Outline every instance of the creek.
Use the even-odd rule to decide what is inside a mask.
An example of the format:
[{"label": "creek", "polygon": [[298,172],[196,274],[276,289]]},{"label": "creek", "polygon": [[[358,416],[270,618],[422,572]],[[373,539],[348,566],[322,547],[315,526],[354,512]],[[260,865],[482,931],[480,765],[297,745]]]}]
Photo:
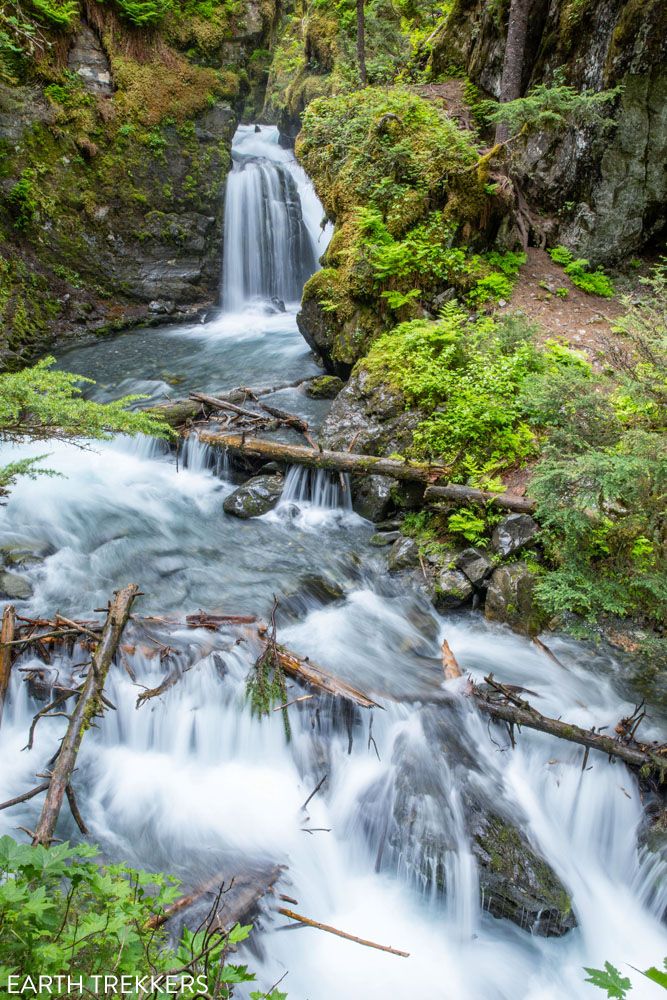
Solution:
[{"label": "creek", "polygon": [[[370,713],[346,713],[320,697],[290,707],[291,740],[287,741],[281,712],[253,718],[245,694],[252,658],[229,634],[177,628],[167,635],[176,657],[195,665],[164,695],[135,708],[138,691],[159,684],[166,668],[137,647],[124,653],[136,680],[119,663],[109,676],[108,695],[116,707],[83,741],[76,778],[79,806],[104,854],[149,869],[171,871],[191,886],[223,870],[227,877],[285,864],[280,890],[299,900],[296,909],[314,919],[410,953],[405,960],[306,927],[284,930],[285,918],[261,911],[248,959],[265,990],[280,978],[291,1000],[516,1000],[557,1000],[603,996],[584,982],[583,966],[660,964],[667,951],[665,865],[641,843],[643,806],[634,776],[592,751],[582,771],[583,748],[524,730],[511,750],[506,732],[484,720],[462,696],[443,703],[440,643],[446,637],[465,671],[480,681],[486,673],[534,691],[541,712],[584,726],[611,726],[631,710],[612,657],[567,638],[549,637],[562,667],[547,658],[530,642],[473,614],[438,615],[419,587],[388,576],[385,555],[367,544],[375,528],[351,511],[346,491],[321,473],[290,472],[280,505],[262,518],[241,521],[222,512],[222,501],[236,486],[224,458],[190,437],[177,457],[162,443],[120,437],[83,448],[57,441],[3,448],[3,462],[44,452],[59,478],[21,479],[0,513],[0,545],[29,547],[43,558],[23,568],[34,589],[19,611],[88,616],[119,586],[135,580],[144,594],[136,608],[144,614],[181,616],[202,609],[269,616],[274,594],[279,600],[279,640],[373,696],[383,707]],[[72,349],[58,360],[63,367],[97,379],[92,395],[101,400],[141,391],[153,399],[303,378],[318,372],[296,326],[299,292],[330,235],[319,227],[322,211],[308,180],[271,127],[240,126],[234,145],[234,168],[227,185],[222,308],[201,325],[140,330]],[[545,861],[569,897],[577,927],[557,937],[540,933],[555,916],[527,913],[523,922],[492,915],[489,872],[483,873],[473,843],[485,808],[506,823],[505,841],[520,836]],[[39,707],[16,669],[0,734],[0,801],[25,791],[57,747],[64,720],[41,721],[33,751],[22,751],[31,718]],[[316,429],[329,405],[291,389],[274,394],[275,404],[305,416]],[[0,833],[34,826],[40,800],[0,813]],[[661,996],[661,989],[633,973],[633,998]],[[65,808],[58,835],[76,840],[76,828]],[[303,813],[301,806],[325,773],[328,779]],[[64,674],[76,668],[63,653],[55,665]],[[506,863],[490,857],[490,876]],[[302,692],[288,681],[290,699]]]}]

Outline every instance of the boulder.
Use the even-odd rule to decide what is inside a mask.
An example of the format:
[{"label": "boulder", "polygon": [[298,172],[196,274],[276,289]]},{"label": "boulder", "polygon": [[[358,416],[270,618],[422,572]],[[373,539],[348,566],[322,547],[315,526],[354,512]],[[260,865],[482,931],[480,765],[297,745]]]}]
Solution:
[{"label": "boulder", "polygon": [[398,481],[384,476],[374,475],[353,477],[351,491],[354,510],[361,516],[374,523],[382,520],[394,506],[391,487],[398,486]]},{"label": "boulder", "polygon": [[320,358],[328,372],[342,379],[348,379],[352,369],[352,364],[334,358],[333,353],[335,349],[336,330],[331,317],[322,307],[316,298],[304,296],[300,311],[297,316],[298,329],[314,353]]},{"label": "boulder", "polygon": [[492,537],[492,545],[495,551],[505,558],[509,557],[531,542],[540,529],[534,519],[529,514],[514,513],[503,519],[494,529]]},{"label": "boulder", "polygon": [[323,375],[315,378],[306,384],[306,395],[312,398],[319,399],[334,399],[344,387],[345,384],[342,379],[336,376],[328,375]]},{"label": "boulder", "polygon": [[549,864],[523,832],[524,817],[514,802],[504,798],[500,776],[483,773],[475,749],[467,739],[466,717],[453,707],[424,708],[420,725],[400,734],[393,747],[391,779],[384,778],[363,790],[362,822],[369,844],[383,870],[397,870],[415,882],[423,893],[447,894],[454,855],[471,851],[477,870],[481,905],[494,917],[509,919],[523,929],[542,936],[560,936],[576,925],[568,893]]},{"label": "boulder", "polygon": [[113,88],[110,63],[98,37],[87,24],[82,23],[68,56],[68,68],[82,79],[84,87],[94,95],[111,96]]},{"label": "boulder", "polygon": [[439,611],[444,611],[462,607],[473,595],[473,586],[469,579],[461,570],[454,568],[445,568],[436,576],[434,588],[434,604]]},{"label": "boulder", "polygon": [[388,567],[390,572],[399,572],[404,570],[411,569],[419,565],[419,551],[416,543],[413,539],[400,536],[393,544],[388,557]]},{"label": "boulder", "polygon": [[518,562],[496,568],[491,576],[485,603],[485,615],[488,620],[508,624],[515,631],[530,635],[536,635],[545,625],[545,616],[538,606],[534,597],[535,573],[523,563]]},{"label": "boulder", "polygon": [[8,571],[2,571],[0,574],[0,595],[5,598],[20,600],[27,600],[33,595],[33,588],[29,578],[23,575]]},{"label": "boulder", "polygon": [[369,545],[376,547],[384,547],[392,545],[400,538],[400,532],[396,531],[391,531],[387,532],[378,532],[369,538]]},{"label": "boulder", "polygon": [[283,477],[279,475],[264,475],[253,477],[237,489],[224,500],[223,508],[226,513],[243,519],[261,516],[275,507],[280,499],[284,483]]},{"label": "boulder", "polygon": [[487,555],[477,548],[470,547],[461,552],[457,557],[455,561],[456,568],[461,570],[472,584],[479,587],[490,574],[493,569],[493,564]]}]

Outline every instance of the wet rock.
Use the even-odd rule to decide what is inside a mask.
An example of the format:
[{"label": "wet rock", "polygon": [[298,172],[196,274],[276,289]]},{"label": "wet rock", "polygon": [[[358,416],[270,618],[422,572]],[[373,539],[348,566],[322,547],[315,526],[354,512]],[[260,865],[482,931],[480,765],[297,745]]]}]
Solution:
[{"label": "wet rock", "polygon": [[545,616],[538,606],[534,596],[535,573],[523,563],[513,563],[495,569],[490,579],[485,606],[485,615],[488,620],[507,624],[516,631],[531,635],[537,634],[544,626]]},{"label": "wet rock", "polygon": [[384,547],[392,545],[400,538],[400,532],[396,531],[391,532],[379,532],[371,536],[369,540],[369,545],[376,547]]},{"label": "wet rock", "polygon": [[454,568],[445,568],[436,577],[434,588],[434,604],[438,610],[444,611],[462,607],[473,595],[473,586],[469,579],[461,570]]},{"label": "wet rock", "polygon": [[28,577],[9,571],[2,571],[0,574],[0,595],[6,598],[20,600],[27,600],[33,595],[33,587]]},{"label": "wet rock", "polygon": [[392,486],[398,482],[385,476],[369,475],[370,476],[355,477],[352,486],[352,498],[354,510],[361,516],[372,522],[382,521],[393,507]]},{"label": "wet rock", "polygon": [[21,567],[34,565],[41,562],[54,551],[53,547],[42,541],[30,541],[23,544],[11,544],[0,547],[0,562],[9,567]]},{"label": "wet rock", "polygon": [[411,569],[419,565],[419,551],[416,543],[413,539],[400,536],[394,543],[389,554],[388,561],[388,567],[390,572],[399,572],[404,570]]},{"label": "wet rock", "polygon": [[348,379],[352,369],[352,364],[337,360],[332,356],[335,348],[336,332],[330,317],[314,297],[304,297],[300,311],[297,316],[297,323],[299,330],[309,346],[322,361],[328,372],[343,379]]},{"label": "wet rock", "polygon": [[456,567],[462,571],[473,585],[480,586],[493,569],[493,564],[489,558],[485,553],[478,549],[470,547],[466,549],[457,556],[455,561]]},{"label": "wet rock", "polygon": [[253,477],[237,489],[224,500],[223,508],[226,513],[244,519],[261,516],[275,507],[280,499],[284,483],[283,477],[279,475],[263,476]]},{"label": "wet rock", "polygon": [[392,752],[393,775],[390,781],[384,780],[363,790],[363,819],[365,834],[382,870],[398,870],[413,881],[424,894],[447,892],[457,855],[470,849],[476,861],[481,905],[494,916],[507,919],[532,932],[543,936],[560,936],[576,924],[567,892],[550,866],[521,830],[526,820],[514,802],[504,800],[500,775],[483,773],[478,755],[469,742],[465,708],[426,708],[421,715],[421,726],[399,734]]},{"label": "wet rock", "polygon": [[319,399],[334,399],[344,387],[345,384],[342,379],[336,376],[327,375],[323,375],[315,378],[306,384],[306,395],[312,398]]},{"label": "wet rock", "polygon": [[533,540],[539,529],[537,524],[531,516],[526,514],[515,513],[510,515],[497,525],[493,532],[492,539],[492,547],[505,559],[527,545]]}]

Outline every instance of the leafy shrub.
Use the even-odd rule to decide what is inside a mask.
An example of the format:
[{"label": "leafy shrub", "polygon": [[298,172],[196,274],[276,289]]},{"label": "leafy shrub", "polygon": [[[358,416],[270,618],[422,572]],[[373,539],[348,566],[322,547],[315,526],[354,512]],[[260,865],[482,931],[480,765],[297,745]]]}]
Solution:
[{"label": "leafy shrub", "polygon": [[449,516],[448,521],[448,529],[452,534],[460,535],[473,545],[481,547],[485,547],[487,543],[486,535],[487,525],[485,518],[478,512],[470,508],[462,508]]},{"label": "leafy shrub", "polygon": [[419,409],[424,416],[414,431],[413,445],[416,456],[435,459],[449,466],[453,478],[487,483],[500,470],[522,461],[535,451],[534,434],[517,407],[517,391],[528,374],[540,368],[540,357],[530,341],[531,331],[524,326],[521,336],[518,331],[518,320],[513,318],[514,329],[507,331],[489,317],[470,323],[467,314],[455,303],[445,306],[440,321],[417,320],[402,324],[378,339],[361,365],[374,378],[387,381],[402,392],[408,404]]},{"label": "leafy shrub", "polygon": [[[624,1000],[632,989],[631,980],[625,976],[614,966],[610,962],[606,961],[603,969],[585,968],[585,971],[589,974],[585,981],[601,989],[606,991],[607,997],[613,1000]],[[653,966],[645,970],[636,970],[647,979],[667,990],[667,959],[664,960],[663,971]]]},{"label": "leafy shrub", "polygon": [[[162,911],[179,896],[178,881],[161,874],[134,870],[124,865],[97,864],[98,848],[84,844],[72,848],[67,842],[50,848],[20,844],[5,835],[0,840],[0,925],[3,943],[0,989],[4,991],[10,973],[19,984],[29,975],[60,976],[76,962],[76,977],[82,976],[91,995],[96,993],[94,976],[109,974],[132,977],[158,976],[163,989],[150,989],[151,996],[164,991],[164,979],[169,974],[182,984],[182,996],[210,993],[218,1000],[230,1000],[235,984],[255,980],[246,966],[226,963],[228,950],[247,938],[251,928],[237,924],[227,932],[208,925],[193,933],[185,927],[178,942],[169,944],[164,929],[150,927],[149,919]],[[269,1000],[285,1000],[285,994],[273,991]],[[260,1000],[267,994],[253,991],[251,997]]]},{"label": "leafy shrub", "polygon": [[[553,261],[563,266],[565,271],[575,286],[588,293],[608,298],[613,296],[614,292],[613,283],[600,267],[594,271],[590,271],[590,262],[585,259],[575,259],[573,253],[563,246],[558,246],[548,251]],[[556,292],[563,297],[560,289]]]},{"label": "leafy shrub", "polygon": [[121,16],[132,24],[138,27],[145,27],[154,25],[160,22],[172,7],[172,0],[116,0]]},{"label": "leafy shrub", "polygon": [[31,5],[37,14],[47,21],[46,22],[59,28],[70,28],[78,18],[79,12],[79,5],[78,0],[31,0]]},{"label": "leafy shrub", "polygon": [[598,130],[611,126],[612,104],[622,92],[622,86],[596,93],[577,89],[565,83],[563,72],[555,72],[553,85],[538,84],[524,97],[502,104],[492,100],[481,102],[481,110],[488,124],[504,124],[511,133],[560,130],[574,126],[594,125]]}]

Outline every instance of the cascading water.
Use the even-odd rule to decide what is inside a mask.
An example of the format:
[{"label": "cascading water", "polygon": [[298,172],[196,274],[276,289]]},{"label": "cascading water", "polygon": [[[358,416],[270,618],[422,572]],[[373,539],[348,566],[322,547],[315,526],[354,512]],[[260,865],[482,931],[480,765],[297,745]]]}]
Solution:
[{"label": "cascading water", "polygon": [[274,127],[240,126],[232,148],[233,168],[227,179],[225,207],[223,283],[223,306],[228,311],[236,311],[255,301],[297,302],[304,284],[317,267],[316,249],[304,219],[297,179],[298,168],[292,156],[280,146],[278,130]]},{"label": "cascading water", "polygon": [[[446,637],[463,668],[479,681],[487,672],[536,692],[543,713],[570,719],[581,726],[612,726],[632,706],[617,693],[613,660],[568,639],[549,639],[562,667],[527,641],[472,615],[440,617],[416,584],[389,578],[382,555],[368,544],[374,528],[350,511],[348,484],[321,472],[289,471],[281,504],[269,515],[242,523],[222,513],[222,500],[234,488],[213,452],[190,437],[176,462],[164,445],[118,438],[83,451],[61,442],[4,448],[3,462],[49,450],[48,464],[65,478],[19,482],[0,514],[0,544],[39,554],[22,568],[35,591],[20,609],[88,616],[118,586],[136,579],[145,594],[138,611],[180,618],[198,608],[268,614],[277,593],[279,640],[376,698],[383,710],[347,712],[320,697],[290,707],[291,741],[287,742],[280,712],[260,720],[250,714],[245,691],[254,653],[232,633],[174,627],[156,635],[171,650],[167,661],[146,651],[140,621],[129,634],[124,659],[109,675],[109,697],[117,708],[85,737],[75,779],[80,809],[105,854],[141,866],[175,872],[190,887],[223,872],[226,879],[285,865],[279,890],[297,899],[299,911],[321,922],[411,953],[406,960],[303,927],[287,933],[272,904],[256,917],[255,954],[248,956],[266,990],[281,977],[290,1000],[557,1000],[603,996],[584,982],[584,968],[611,960],[634,978],[633,998],[661,996],[661,989],[627,968],[660,964],[667,947],[662,920],[667,902],[666,866],[640,839],[643,806],[632,774],[592,752],[582,771],[582,749],[524,730],[512,750],[501,727],[491,728],[449,681],[450,700],[443,701],[440,643]],[[199,327],[134,334],[70,353],[66,367],[108,379],[102,391],[111,398],[130,375],[163,387],[163,368],[180,371],[189,388],[263,384],[313,370],[290,313],[269,315],[262,307],[239,316],[228,312]],[[226,269],[233,243],[263,276],[259,285],[246,284],[245,264],[224,281],[226,307],[244,310],[251,298],[294,297],[315,259],[304,248],[304,228],[314,248],[321,208],[289,153],[278,148],[273,130],[241,127],[234,149],[256,158],[230,176],[228,215],[245,199],[246,220],[227,221]],[[0,734],[0,801],[25,791],[57,748],[63,719],[42,719],[32,751],[23,751],[31,718],[42,705],[16,668]],[[479,845],[499,821],[517,851],[531,852],[569,899],[577,927],[562,934],[563,907],[537,911],[525,894],[498,895],[499,858],[481,863]],[[0,833],[35,827],[37,799],[0,813]],[[175,668],[185,671],[178,684],[137,708],[137,696]],[[267,228],[269,190],[281,202],[281,251]],[[85,656],[77,649],[50,664],[61,679],[78,670]],[[277,402],[316,421],[319,412],[295,390]],[[302,204],[302,257],[292,272],[297,213],[295,190]],[[58,835],[74,838],[77,830],[64,809]],[[18,666],[45,666],[25,653]],[[325,775],[319,794],[302,805]],[[230,205],[230,191],[247,174]],[[290,683],[290,700],[302,693]]]}]

